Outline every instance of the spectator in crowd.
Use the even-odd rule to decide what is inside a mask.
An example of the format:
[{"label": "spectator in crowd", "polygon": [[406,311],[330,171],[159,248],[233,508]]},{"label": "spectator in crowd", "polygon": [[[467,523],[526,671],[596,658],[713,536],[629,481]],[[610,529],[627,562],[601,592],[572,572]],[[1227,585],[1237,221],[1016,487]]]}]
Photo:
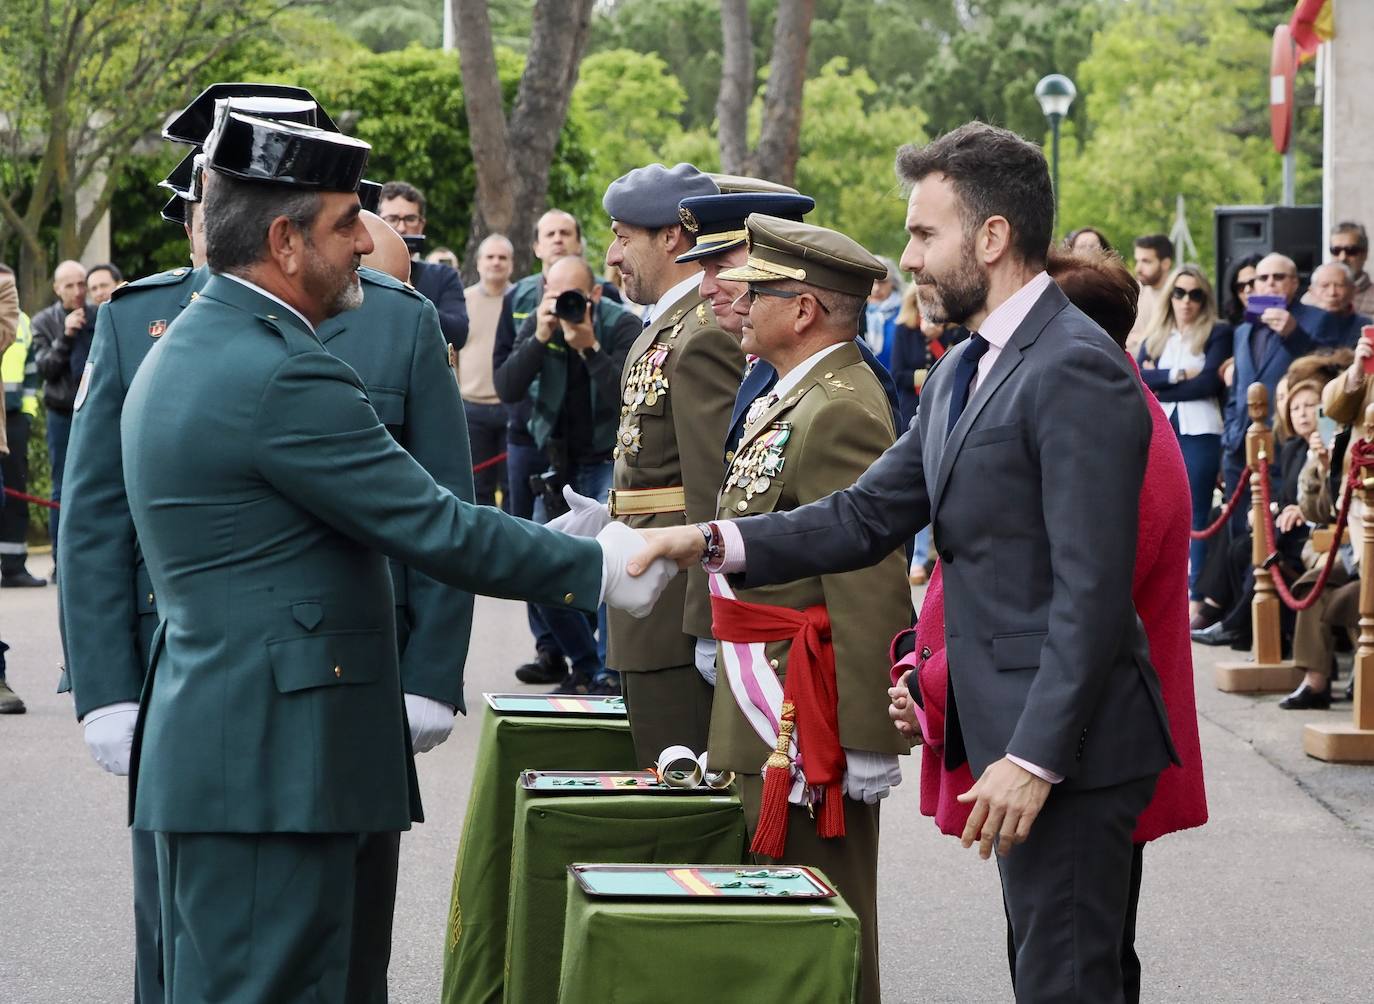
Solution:
[{"label": "spectator in crowd", "polygon": [[1356,311],[1353,306],[1354,282],[1350,268],[1341,261],[1331,261],[1320,266],[1313,271],[1308,297],[1303,300],[1326,313],[1318,318],[1312,333],[1313,339],[1324,346],[1353,348],[1359,339],[1361,328],[1371,322],[1370,317]]},{"label": "spectator in crowd", "polygon": [[[1247,406],[1248,387],[1255,382],[1263,383],[1269,393],[1270,409],[1266,419],[1272,419],[1277,384],[1294,360],[1319,348],[1312,333],[1324,316],[1321,310],[1297,302],[1298,275],[1295,263],[1285,255],[1272,252],[1258,263],[1253,295],[1274,295],[1282,297],[1287,306],[1267,308],[1254,318],[1245,320],[1235,331],[1232,380],[1224,411],[1222,470],[1226,497],[1230,499],[1245,465],[1245,432],[1250,423]],[[1243,530],[1249,503],[1247,488],[1232,515],[1232,525],[1238,531]]]},{"label": "spectator in crowd", "polygon": [[91,267],[87,274],[86,280],[88,301],[96,307],[108,301],[115,288],[124,281],[122,273],[113,263],[103,263]]},{"label": "spectator in crowd", "polygon": [[1099,230],[1093,227],[1082,227],[1071,232],[1065,237],[1064,244],[1071,253],[1088,252],[1113,252],[1114,249],[1107,237]]},{"label": "spectator in crowd", "polygon": [[[604,298],[593,269],[575,253],[553,261],[545,274],[544,295],[534,313],[526,317],[510,350],[496,353],[494,379],[497,394],[507,403],[530,401],[528,430],[533,446],[511,443],[511,471],[530,471],[539,491],[533,503],[534,521],[544,523],[563,511],[562,488],[567,483],[579,494],[605,504],[611,487],[616,428],[620,413],[620,377],[628,354],[642,327],[634,316]],[[555,693],[619,693],[618,678],[605,668],[589,618],[574,610],[532,605],[531,620],[536,637],[548,632],[572,665]]]},{"label": "spectator in crowd", "polygon": [[509,492],[505,485],[505,462],[492,463],[506,448],[506,416],[493,380],[493,355],[496,333],[506,293],[511,287],[514,253],[513,244],[502,234],[491,234],[479,244],[476,259],[479,281],[465,290],[469,327],[468,341],[458,355],[458,378],[466,415],[475,470],[476,502],[481,505],[496,505],[497,490],[501,491],[502,508],[508,509]]},{"label": "spectator in crowd", "polygon": [[1224,308],[1225,320],[1234,328],[1242,323],[1249,296],[1255,284],[1256,266],[1263,259],[1263,255],[1256,253],[1243,258],[1233,265],[1227,285],[1229,295]]},{"label": "spectator in crowd", "polygon": [[1137,317],[1126,343],[1127,352],[1135,355],[1159,306],[1159,299],[1168,275],[1173,268],[1174,248],[1170,239],[1161,233],[1137,237],[1134,242],[1134,273],[1140,287]]},{"label": "spectator in crowd", "polygon": [[[0,477],[5,485],[19,492],[28,491],[28,447],[31,423],[38,410],[38,374],[32,351],[31,319],[19,309],[14,274],[10,266],[0,263],[0,305],[11,298],[15,322],[14,338],[0,357],[0,372],[3,376],[6,413],[4,436],[9,451],[0,460]],[[27,569],[29,512],[28,503],[8,498],[0,509],[0,587],[41,587],[47,584],[46,579],[32,575]]]},{"label": "spectator in crowd", "polygon": [[[14,275],[7,267],[0,265],[6,271],[0,271],[0,352],[6,352],[16,341],[21,318]],[[23,701],[9,686],[6,679],[5,653],[9,647],[0,640],[0,714],[23,714],[26,709]],[[0,427],[0,458],[8,457],[9,449],[4,429]],[[0,511],[7,507],[7,499],[3,496],[4,477],[0,469]]]},{"label": "spectator in crowd", "polygon": [[438,247],[431,251],[425,256],[425,260],[429,263],[448,267],[455,270],[459,270],[459,261],[455,252],[446,247]]},{"label": "spectator in crowd", "polygon": [[[414,288],[433,303],[439,315],[441,329],[446,341],[456,350],[461,350],[467,338],[469,324],[461,279],[453,268],[420,260],[417,253],[412,253],[411,280]],[[426,223],[426,200],[421,191],[407,182],[394,180],[382,185],[377,211],[384,221],[404,237],[424,237]]]},{"label": "spectator in crowd", "polygon": [[[1174,269],[1164,287],[1169,291],[1149,326],[1137,355],[1143,381],[1161,403],[1177,435],[1188,475],[1192,504],[1192,529],[1206,527],[1220,466],[1222,421],[1219,399],[1223,388],[1219,368],[1232,352],[1232,331],[1228,324],[1218,321],[1216,304],[1211,285],[1201,269],[1191,264]],[[1190,543],[1189,581],[1191,601],[1201,602],[1195,586],[1206,551],[1205,541],[1195,540]]]},{"label": "spectator in crowd", "polygon": [[[38,373],[42,379],[53,503],[60,503],[62,480],[72,416],[81,376],[86,364],[94,333],[96,306],[86,300],[86,270],[79,262],[68,260],[59,264],[54,272],[53,289],[59,299],[32,317],[33,350]],[[50,509],[49,527],[55,555],[58,537],[60,509]]]},{"label": "spectator in crowd", "polygon": [[[902,295],[901,306],[892,333],[891,371],[897,388],[899,407],[898,435],[907,428],[916,415],[921,387],[928,371],[935,359],[923,329],[916,284],[909,283]],[[925,585],[928,579],[927,561],[929,557],[931,530],[926,526],[916,536],[909,574],[911,585]]]},{"label": "spectator in crowd", "polygon": [[902,302],[901,279],[895,263],[885,257],[878,257],[888,269],[887,278],[876,280],[868,299],[865,315],[865,339],[869,347],[885,368],[891,369],[893,331]]},{"label": "spectator in crowd", "polygon": [[1363,224],[1351,221],[1342,221],[1333,228],[1329,246],[1330,258],[1344,263],[1352,272],[1354,285],[1353,307],[1356,312],[1369,316],[1374,316],[1374,286],[1365,268],[1369,247],[1367,231]]}]

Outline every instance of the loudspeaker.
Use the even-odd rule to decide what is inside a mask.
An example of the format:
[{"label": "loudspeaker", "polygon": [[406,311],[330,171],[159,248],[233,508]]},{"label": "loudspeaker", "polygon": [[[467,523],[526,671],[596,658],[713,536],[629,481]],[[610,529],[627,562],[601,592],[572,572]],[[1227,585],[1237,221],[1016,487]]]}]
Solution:
[{"label": "loudspeaker", "polygon": [[1293,259],[1297,267],[1301,286],[1306,289],[1312,271],[1322,263],[1321,207],[1317,205],[1295,206],[1255,205],[1251,206],[1217,206],[1214,211],[1214,230],[1216,261],[1216,287],[1223,302],[1230,293],[1226,286],[1235,262],[1253,254],[1283,253]]}]

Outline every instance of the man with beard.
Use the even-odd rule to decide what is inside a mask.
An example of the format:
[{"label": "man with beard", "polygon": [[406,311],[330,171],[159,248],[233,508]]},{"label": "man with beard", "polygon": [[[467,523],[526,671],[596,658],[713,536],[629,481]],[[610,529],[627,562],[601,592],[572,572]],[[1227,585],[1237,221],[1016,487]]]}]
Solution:
[{"label": "man with beard", "polygon": [[972,122],[922,148],[902,147],[896,160],[899,179],[910,186],[903,265],[925,289],[923,312],[933,320],[962,323],[976,333],[930,373],[915,425],[850,488],[793,511],[651,532],[638,562],[665,555],[730,575],[737,589],[871,566],[929,522],[945,573],[949,677],[945,758],[951,768],[967,760],[978,780],[962,799],[974,804],[962,841],[988,858],[995,847],[1016,950],[1016,999],[1122,1001],[1120,938],[1128,908],[1133,828],[1164,766],[1177,761],[1148,648],[1131,596],[1139,498],[1152,429],[1136,373],[1116,343],[1066,299],[1043,269],[1052,237],[1053,195],[1042,151],[1006,130]]},{"label": "man with beard", "polygon": [[592,611],[601,602],[646,613],[670,577],[663,566],[645,589],[624,572],[634,534],[617,524],[593,542],[574,540],[490,509],[465,504],[435,482],[390,436],[356,371],[321,344],[326,321],[363,303],[358,260],[374,250],[356,193],[369,148],[362,142],[318,129],[248,116],[222,106],[206,144],[205,243],[212,278],[149,353],[133,379],[120,420],[129,506],[163,620],[152,640],[150,665],[130,754],[132,825],[155,835],[161,898],[165,986],[170,1000],[386,1000],[387,924],[396,883],[396,858],[368,835],[396,834],[422,818],[397,652],[392,582],[385,555],[450,586]]}]

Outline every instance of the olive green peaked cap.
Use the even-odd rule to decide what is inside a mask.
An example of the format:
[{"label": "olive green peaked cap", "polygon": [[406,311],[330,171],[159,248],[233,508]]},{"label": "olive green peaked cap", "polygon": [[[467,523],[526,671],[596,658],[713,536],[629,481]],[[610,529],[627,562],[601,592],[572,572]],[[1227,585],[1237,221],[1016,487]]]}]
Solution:
[{"label": "olive green peaked cap", "polygon": [[746,225],[748,233],[748,259],[746,265],[719,272],[719,278],[732,281],[762,283],[792,280],[849,294],[867,296],[875,280],[885,278],[889,272],[883,263],[854,240],[836,231],[810,224],[755,213],[748,217]]}]

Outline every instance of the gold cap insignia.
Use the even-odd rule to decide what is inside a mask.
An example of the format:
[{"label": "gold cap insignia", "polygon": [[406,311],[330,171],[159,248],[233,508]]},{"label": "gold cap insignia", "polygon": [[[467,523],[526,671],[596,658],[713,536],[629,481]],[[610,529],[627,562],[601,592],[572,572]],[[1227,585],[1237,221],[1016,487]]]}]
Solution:
[{"label": "gold cap insignia", "polygon": [[690,209],[683,207],[679,207],[679,217],[682,224],[689,232],[696,234],[699,230],[700,224]]}]

